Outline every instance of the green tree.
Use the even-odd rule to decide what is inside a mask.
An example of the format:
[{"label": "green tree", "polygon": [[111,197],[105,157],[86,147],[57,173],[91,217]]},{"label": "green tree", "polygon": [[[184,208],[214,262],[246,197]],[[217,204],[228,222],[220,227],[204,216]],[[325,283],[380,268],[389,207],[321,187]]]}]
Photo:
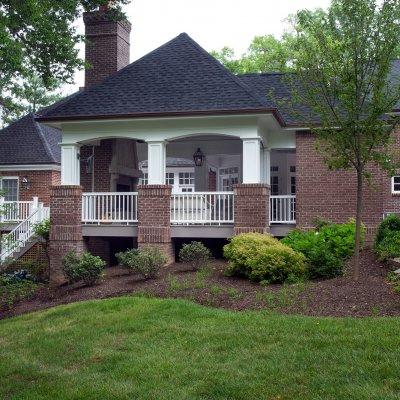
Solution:
[{"label": "green tree", "polygon": [[317,139],[318,147],[328,167],[332,169],[354,169],[357,178],[356,225],[354,278],[358,280],[361,224],[363,205],[363,185],[371,181],[371,166],[376,165],[392,174],[398,164],[395,155],[391,153],[392,133],[399,120],[391,114],[400,98],[400,89],[399,78],[390,74],[400,41],[400,0],[333,0],[327,11],[319,10],[313,12],[306,10],[298,12],[293,21],[296,33],[296,53],[295,74],[290,77],[293,90],[293,109],[298,101],[308,106],[312,113],[320,119],[318,126],[312,129]]},{"label": "green tree", "polygon": [[3,108],[3,113],[2,120],[3,126],[22,117],[24,115],[28,113],[34,113],[40,109],[56,102],[61,99],[62,95],[58,90],[62,84],[59,80],[51,79],[46,87],[43,81],[40,77],[30,74],[28,74],[21,84],[16,85],[10,91],[10,95],[6,97],[8,101]]},{"label": "green tree", "polygon": [[219,51],[214,51],[210,53],[233,73],[268,72],[284,72],[292,70],[294,61],[293,56],[294,52],[293,50],[295,38],[291,33],[285,33],[280,40],[271,35],[257,36],[253,39],[248,49],[241,57],[237,58],[235,56],[234,50],[228,47],[225,47]]},{"label": "green tree", "polygon": [[50,87],[53,79],[63,82],[71,82],[75,69],[84,67],[84,61],[78,57],[78,50],[76,45],[83,40],[83,36],[78,34],[77,29],[74,23],[84,11],[91,11],[96,9],[100,6],[104,7],[108,5],[111,14],[117,18],[122,15],[121,6],[131,0],[26,0],[22,1],[12,0],[0,0],[0,107],[8,107],[14,89],[29,73],[41,79],[46,87]]}]

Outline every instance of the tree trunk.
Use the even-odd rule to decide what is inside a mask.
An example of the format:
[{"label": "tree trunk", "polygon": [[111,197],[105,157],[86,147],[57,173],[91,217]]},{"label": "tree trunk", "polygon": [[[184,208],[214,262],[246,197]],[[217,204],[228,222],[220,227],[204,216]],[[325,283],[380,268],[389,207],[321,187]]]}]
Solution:
[{"label": "tree trunk", "polygon": [[356,282],[359,278],[360,268],[360,258],[361,236],[362,213],[363,203],[363,195],[362,191],[363,187],[363,176],[361,171],[357,170],[357,193],[356,216],[356,221],[355,242],[354,259],[353,274],[353,278]]}]

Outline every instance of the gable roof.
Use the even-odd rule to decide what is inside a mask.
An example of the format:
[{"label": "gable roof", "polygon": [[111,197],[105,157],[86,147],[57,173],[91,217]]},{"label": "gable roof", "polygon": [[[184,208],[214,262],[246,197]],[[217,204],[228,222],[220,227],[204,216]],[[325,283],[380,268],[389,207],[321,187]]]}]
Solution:
[{"label": "gable roof", "polygon": [[57,129],[42,125],[35,121],[33,114],[29,114],[24,117],[14,122],[0,131],[0,165],[46,164],[60,164],[61,160],[61,149],[59,144],[61,141],[61,132]]},{"label": "gable roof", "polygon": [[177,37],[107,78],[99,84],[81,92],[72,98],[55,107],[45,110],[38,114],[38,120],[48,121],[55,120],[70,120],[96,118],[185,115],[245,112],[264,112],[271,109],[272,105],[265,96],[261,96],[253,90],[242,80],[231,73],[186,34],[182,33]]}]

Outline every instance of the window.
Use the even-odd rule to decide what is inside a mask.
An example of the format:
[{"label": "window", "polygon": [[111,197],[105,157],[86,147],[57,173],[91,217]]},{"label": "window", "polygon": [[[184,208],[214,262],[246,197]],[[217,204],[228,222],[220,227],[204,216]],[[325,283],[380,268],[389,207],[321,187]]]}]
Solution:
[{"label": "window", "polygon": [[143,173],[142,179],[141,177],[140,180],[140,184],[143,185],[147,185],[148,183],[148,173]]},{"label": "window", "polygon": [[222,175],[237,175],[239,171],[239,168],[237,167],[231,167],[229,168],[222,168],[219,170],[219,174]]},{"label": "window", "polygon": [[272,176],[271,179],[271,195],[278,195],[279,193],[279,177],[277,176]]},{"label": "window", "polygon": [[295,173],[296,171],[296,166],[290,166],[290,171],[291,173]]},{"label": "window", "polygon": [[400,193],[400,176],[395,176],[393,177],[392,178],[392,193]]},{"label": "window", "polygon": [[296,194],[296,177],[294,176],[292,176],[290,181],[291,183],[291,194],[294,195]]},{"label": "window", "polygon": [[190,172],[180,172],[179,175],[179,185],[182,186],[187,186],[194,185],[194,173]]},{"label": "window", "polygon": [[173,187],[174,183],[174,173],[166,173],[166,184],[168,185],[172,185]]},{"label": "window", "polygon": [[18,201],[19,196],[18,183],[18,178],[2,178],[1,183],[1,188],[3,192],[4,190],[4,197],[5,201]]},{"label": "window", "polygon": [[270,169],[271,172],[278,172],[279,171],[279,167],[277,166],[271,166]]},{"label": "window", "polygon": [[193,192],[193,188],[191,187],[184,187],[181,189],[182,193]]}]

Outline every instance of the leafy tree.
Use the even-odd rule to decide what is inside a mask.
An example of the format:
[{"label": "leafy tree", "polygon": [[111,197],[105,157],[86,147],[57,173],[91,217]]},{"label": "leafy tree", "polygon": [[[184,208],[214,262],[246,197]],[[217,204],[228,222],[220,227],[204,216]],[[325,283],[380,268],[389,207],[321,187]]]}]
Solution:
[{"label": "leafy tree", "polygon": [[58,90],[61,85],[60,80],[51,79],[46,87],[42,79],[37,76],[30,74],[28,74],[21,84],[15,85],[11,91],[9,96],[4,96],[7,100],[3,108],[3,114],[2,118],[3,126],[11,122],[20,118],[24,115],[30,113],[34,113],[40,109],[56,102],[61,99],[62,95]]},{"label": "leafy tree", "polygon": [[46,87],[51,87],[52,80],[56,79],[64,82],[71,82],[75,69],[84,67],[84,62],[78,56],[77,44],[83,40],[82,35],[77,34],[77,29],[74,23],[83,11],[91,11],[108,5],[111,14],[118,18],[122,13],[121,5],[126,4],[131,0],[26,0],[22,1],[10,0],[0,0],[0,107],[6,107],[10,105],[10,94],[18,83],[25,78],[28,73],[40,78]]},{"label": "leafy tree", "polygon": [[292,70],[293,66],[293,49],[295,38],[291,33],[285,33],[281,40],[277,39],[272,35],[256,36],[252,41],[248,49],[241,57],[237,58],[235,56],[234,50],[228,47],[225,47],[219,51],[214,51],[210,53],[233,73],[268,72],[284,72]]},{"label": "leafy tree", "polygon": [[355,255],[354,279],[358,279],[361,224],[363,205],[363,185],[371,181],[371,166],[376,165],[392,174],[398,164],[395,156],[391,153],[392,133],[399,120],[391,114],[400,98],[400,89],[399,78],[391,75],[392,62],[398,53],[397,49],[400,42],[400,0],[333,0],[327,11],[318,10],[313,12],[306,10],[298,12],[293,21],[296,33],[296,53],[295,74],[290,75],[293,91],[293,104],[300,102],[308,106],[312,113],[320,118],[320,124],[312,129],[317,139],[318,147],[329,169],[354,169],[357,179]]}]

